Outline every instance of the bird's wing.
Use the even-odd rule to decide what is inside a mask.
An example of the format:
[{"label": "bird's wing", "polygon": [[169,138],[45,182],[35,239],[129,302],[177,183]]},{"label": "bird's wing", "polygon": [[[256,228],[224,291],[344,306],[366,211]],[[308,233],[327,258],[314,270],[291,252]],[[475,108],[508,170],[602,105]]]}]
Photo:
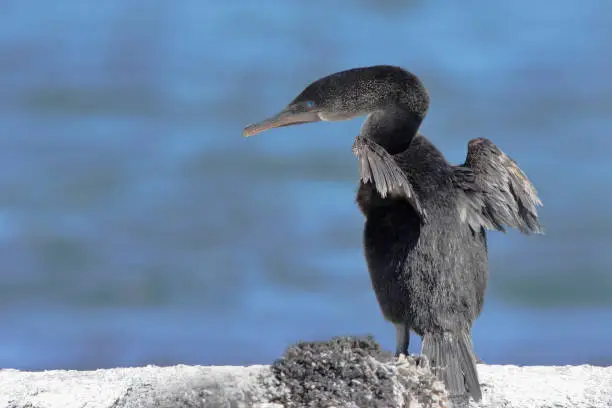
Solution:
[{"label": "bird's wing", "polygon": [[371,183],[382,197],[403,197],[409,202],[424,222],[427,215],[418,198],[413,187],[393,156],[382,147],[373,141],[361,136],[356,136],[352,149],[358,160],[359,172],[362,183]]},{"label": "bird's wing", "polygon": [[514,160],[509,157],[487,138],[470,139],[466,161],[463,165],[454,167],[454,181],[461,194],[459,198],[459,210],[461,219],[466,221],[474,231],[478,231],[482,227],[494,230],[505,231],[505,227],[517,228],[524,234],[543,233],[543,228],[538,218],[537,207],[542,204],[533,185]]}]

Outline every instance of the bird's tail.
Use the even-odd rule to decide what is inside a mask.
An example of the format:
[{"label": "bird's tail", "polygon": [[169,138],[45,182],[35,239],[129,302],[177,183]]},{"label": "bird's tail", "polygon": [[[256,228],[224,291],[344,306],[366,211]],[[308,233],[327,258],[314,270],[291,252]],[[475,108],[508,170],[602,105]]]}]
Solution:
[{"label": "bird's tail", "polygon": [[433,370],[438,378],[443,381],[451,398],[456,397],[466,397],[469,393],[475,401],[480,401],[482,397],[476,366],[476,361],[470,334],[463,332],[456,333],[447,332],[440,334],[436,334],[426,333],[423,338],[422,347],[422,354],[427,356]]}]

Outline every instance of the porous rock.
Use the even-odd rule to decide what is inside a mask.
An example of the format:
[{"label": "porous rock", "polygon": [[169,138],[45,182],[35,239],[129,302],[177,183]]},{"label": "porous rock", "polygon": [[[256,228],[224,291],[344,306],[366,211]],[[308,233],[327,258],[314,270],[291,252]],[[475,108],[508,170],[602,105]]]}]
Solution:
[{"label": "porous rock", "polygon": [[288,348],[283,357],[272,364],[271,371],[283,388],[283,392],[273,401],[288,407],[343,407],[352,408],[441,407],[447,405],[447,396],[443,386],[433,375],[422,359],[407,357],[397,360],[391,353],[384,351],[374,339],[369,337],[337,337],[325,342],[302,342]]}]

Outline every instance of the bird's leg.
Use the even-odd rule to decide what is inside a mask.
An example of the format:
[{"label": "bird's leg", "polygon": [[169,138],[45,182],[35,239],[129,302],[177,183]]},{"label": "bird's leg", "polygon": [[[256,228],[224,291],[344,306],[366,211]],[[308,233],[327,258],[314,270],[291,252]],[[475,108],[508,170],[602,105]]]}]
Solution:
[{"label": "bird's leg", "polygon": [[396,349],[395,356],[398,357],[402,354],[406,356],[409,356],[408,350],[410,338],[410,327],[404,323],[395,324],[396,330]]}]

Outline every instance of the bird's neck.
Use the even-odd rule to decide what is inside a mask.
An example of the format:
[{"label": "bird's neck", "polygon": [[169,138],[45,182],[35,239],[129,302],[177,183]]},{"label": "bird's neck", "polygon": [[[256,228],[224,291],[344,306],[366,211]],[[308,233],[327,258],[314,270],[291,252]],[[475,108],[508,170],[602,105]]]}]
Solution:
[{"label": "bird's neck", "polygon": [[384,148],[391,154],[396,154],[405,150],[416,135],[423,119],[411,112],[407,109],[400,106],[393,106],[372,112],[368,116],[360,131],[360,135],[369,139],[375,142]]}]

